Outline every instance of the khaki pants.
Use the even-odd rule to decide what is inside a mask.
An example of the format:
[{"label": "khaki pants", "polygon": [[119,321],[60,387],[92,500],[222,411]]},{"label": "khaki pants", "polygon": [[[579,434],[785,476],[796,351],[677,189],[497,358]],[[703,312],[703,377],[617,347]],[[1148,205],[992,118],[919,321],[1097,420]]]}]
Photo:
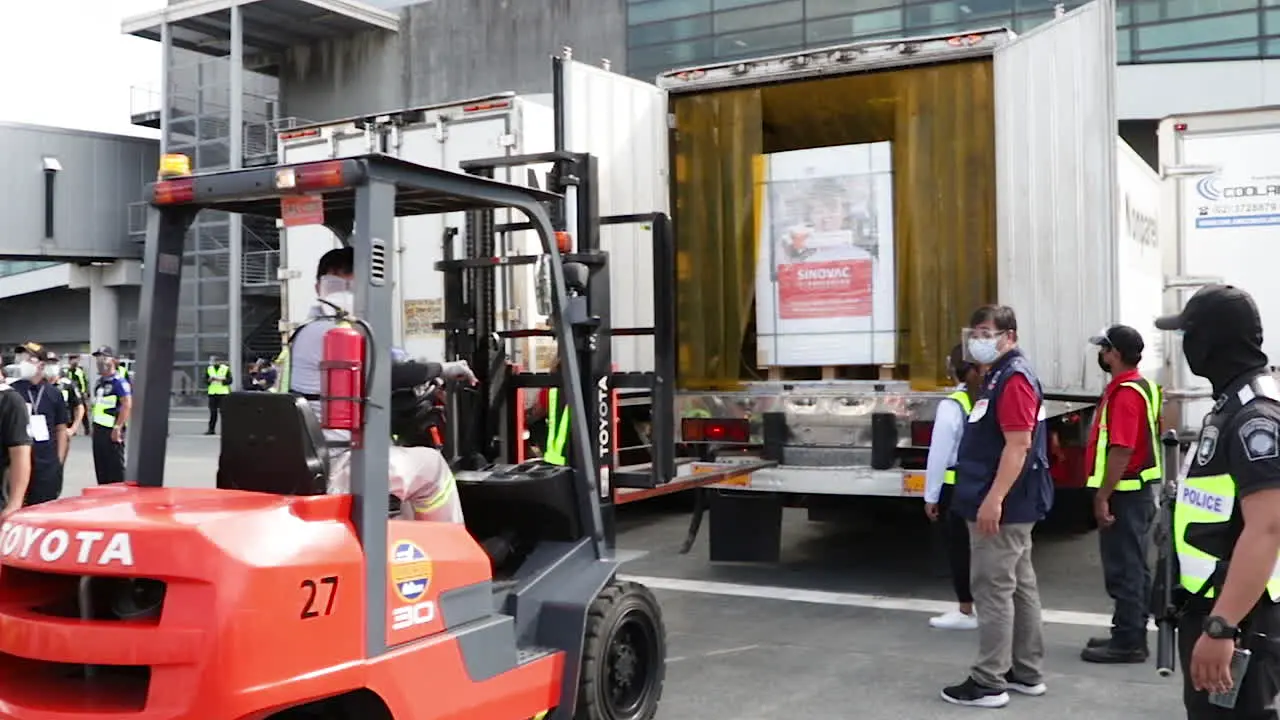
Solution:
[{"label": "khaki pants", "polygon": [[995,536],[984,536],[978,532],[975,523],[969,522],[971,553],[971,586],[979,627],[979,653],[970,676],[983,686],[1004,689],[1007,684],[1005,675],[1011,668],[1018,682],[1033,684],[1041,682],[1044,651],[1040,601],[1035,573],[1032,563],[1032,523],[1004,524]]}]

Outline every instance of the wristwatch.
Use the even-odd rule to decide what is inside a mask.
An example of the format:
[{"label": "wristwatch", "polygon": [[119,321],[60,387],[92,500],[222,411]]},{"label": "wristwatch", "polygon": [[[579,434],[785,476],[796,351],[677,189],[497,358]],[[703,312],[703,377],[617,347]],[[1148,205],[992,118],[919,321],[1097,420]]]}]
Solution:
[{"label": "wristwatch", "polygon": [[1203,630],[1204,634],[1213,639],[1224,640],[1228,639],[1233,640],[1239,636],[1240,632],[1239,628],[1230,624],[1221,617],[1217,616],[1208,616],[1203,623]]}]

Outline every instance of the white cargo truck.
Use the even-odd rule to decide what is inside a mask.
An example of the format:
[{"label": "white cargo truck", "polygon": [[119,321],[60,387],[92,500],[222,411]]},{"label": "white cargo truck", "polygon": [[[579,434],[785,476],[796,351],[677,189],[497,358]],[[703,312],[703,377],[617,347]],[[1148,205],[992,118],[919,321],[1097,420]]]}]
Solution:
[{"label": "white cargo truck", "polygon": [[[293,128],[279,134],[279,162],[296,163],[373,153],[385,153],[424,165],[454,170],[465,160],[550,150],[552,113],[546,98],[540,101],[507,93],[445,104]],[[443,278],[433,265],[443,258],[446,230],[452,227],[455,258],[461,254],[463,214],[413,216],[397,219],[394,333],[396,344],[415,357],[438,359],[444,356],[444,335],[432,326],[443,319]],[[315,301],[315,269],[320,256],[339,245],[338,236],[322,225],[310,224],[284,228],[281,241],[282,333],[289,333],[305,320]],[[535,315],[534,288],[525,273],[506,273],[496,290],[503,301],[510,327],[529,328],[546,319]],[[528,254],[538,243],[527,231],[505,235],[502,254]],[[536,352],[532,342],[518,344],[516,352],[521,361],[532,364]],[[498,179],[524,185],[524,171],[500,170]],[[509,211],[501,211],[498,222],[509,222]]]},{"label": "white cargo truck", "polygon": [[[1158,132],[1160,165],[1163,178],[1161,232],[1164,237],[1166,287],[1165,312],[1176,312],[1199,286],[1213,282],[1233,283],[1254,296],[1265,328],[1274,328],[1280,321],[1280,284],[1275,283],[1275,261],[1280,261],[1274,240],[1280,222],[1280,107],[1261,108],[1172,116],[1161,121]],[[1209,382],[1189,373],[1175,333],[1168,333],[1166,421],[1183,433],[1194,433],[1213,404]],[[1266,332],[1263,347],[1273,364],[1280,361],[1280,333]]]},{"label": "white cargo truck", "polygon": [[[691,279],[676,286],[681,318],[714,316],[743,297],[755,310],[732,316],[742,330],[711,323],[681,328],[676,404],[688,449],[702,457],[685,472],[761,456],[777,461],[713,495],[712,559],[761,560],[776,558],[781,506],[804,506],[815,519],[880,498],[919,497],[934,408],[946,392],[941,364],[977,304],[999,301],[1017,311],[1020,343],[1045,384],[1058,506],[1089,516],[1083,497],[1085,448],[1092,408],[1106,380],[1086,339],[1116,321],[1147,329],[1161,308],[1161,254],[1156,226],[1159,183],[1151,169],[1118,138],[1114,98],[1114,9],[1106,1],[1090,3],[1020,37],[1003,30],[857,44],[671,71],[657,80],[668,96],[674,171],[672,211],[682,268]],[[844,221],[811,209],[797,233],[794,216],[772,223],[833,183],[787,190],[805,176],[825,180],[844,175]],[[695,196],[728,205],[737,193],[747,198],[737,209],[754,216],[753,252],[731,254],[732,226],[711,217]],[[715,301],[686,302],[688,292],[731,278],[753,287]],[[1152,374],[1162,364],[1161,343],[1152,331],[1143,369]],[[735,350],[744,358],[726,372],[695,374]],[[727,336],[731,338],[700,359],[698,345]],[[990,164],[975,123],[994,141]],[[716,532],[717,516],[738,529]],[[734,162],[755,167],[735,176]],[[715,155],[697,148],[719,142]],[[726,263],[707,267],[717,253]]]},{"label": "white cargo truck", "polygon": [[[552,96],[502,94],[294,128],[279,133],[280,163],[296,163],[375,152],[389,154],[419,164],[457,171],[463,161],[550,152],[554,143]],[[598,155],[601,215],[618,215],[666,208],[665,125],[646,127],[650,137],[637,136],[624,118],[630,113],[643,122],[666,112],[654,87],[573,62],[572,79],[579,79],[574,113],[566,117],[569,149]],[[431,329],[443,313],[443,279],[433,264],[442,259],[445,233],[453,228],[454,257],[460,257],[466,219],[460,214],[413,216],[398,220],[396,297],[395,342],[415,357],[440,358],[444,352],[443,333]],[[653,273],[636,271],[649,266],[652,247],[642,226],[609,226],[601,229],[601,246],[615,257],[610,267],[615,327],[637,327],[653,325]],[[321,225],[287,227],[282,236],[282,332],[287,333],[304,320],[315,301],[314,270],[321,254],[339,245],[338,237]],[[520,268],[507,269],[497,290],[508,329],[528,329],[544,324],[547,317],[538,314],[532,273]],[[653,370],[653,339],[634,336],[613,339],[613,359],[621,371]],[[516,343],[511,357],[527,370],[546,370],[554,349],[546,342],[529,337]],[[499,233],[499,255],[520,255],[534,253],[539,243],[531,233]],[[548,164],[526,168],[498,168],[494,178],[522,185],[530,183],[529,169],[543,187]],[[621,118],[605,127],[591,125],[591,105],[602,102]],[[497,213],[495,223],[520,222],[523,217],[505,210]],[[407,233],[415,238],[440,238],[440,242],[402,242]],[[609,81],[603,85],[590,81],[597,76]]]}]

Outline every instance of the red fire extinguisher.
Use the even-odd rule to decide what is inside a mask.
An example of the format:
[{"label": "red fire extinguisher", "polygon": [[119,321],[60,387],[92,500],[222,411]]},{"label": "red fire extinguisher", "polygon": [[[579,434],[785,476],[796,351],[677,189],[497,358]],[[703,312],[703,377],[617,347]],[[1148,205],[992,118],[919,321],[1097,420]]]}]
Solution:
[{"label": "red fire extinguisher", "polygon": [[322,377],[322,428],[352,431],[353,446],[359,446],[359,435],[363,425],[363,417],[365,338],[364,334],[347,323],[341,323],[324,334],[323,353],[320,365]]}]

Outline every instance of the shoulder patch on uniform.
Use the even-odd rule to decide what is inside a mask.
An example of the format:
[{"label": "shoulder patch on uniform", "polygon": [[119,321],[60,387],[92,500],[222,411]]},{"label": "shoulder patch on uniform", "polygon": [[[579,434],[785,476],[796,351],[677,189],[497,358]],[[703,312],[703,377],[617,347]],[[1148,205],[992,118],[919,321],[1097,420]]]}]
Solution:
[{"label": "shoulder patch on uniform", "polygon": [[131,383],[126,380],[120,380],[120,386],[122,392],[131,393]]},{"label": "shoulder patch on uniform", "polygon": [[1217,441],[1220,432],[1216,426],[1210,425],[1203,428],[1197,444],[1196,461],[1198,465],[1205,465],[1212,459],[1216,451]]},{"label": "shoulder patch on uniform", "polygon": [[1255,462],[1280,457],[1280,424],[1268,417],[1254,417],[1243,423],[1238,432],[1247,459],[1251,462]]}]

